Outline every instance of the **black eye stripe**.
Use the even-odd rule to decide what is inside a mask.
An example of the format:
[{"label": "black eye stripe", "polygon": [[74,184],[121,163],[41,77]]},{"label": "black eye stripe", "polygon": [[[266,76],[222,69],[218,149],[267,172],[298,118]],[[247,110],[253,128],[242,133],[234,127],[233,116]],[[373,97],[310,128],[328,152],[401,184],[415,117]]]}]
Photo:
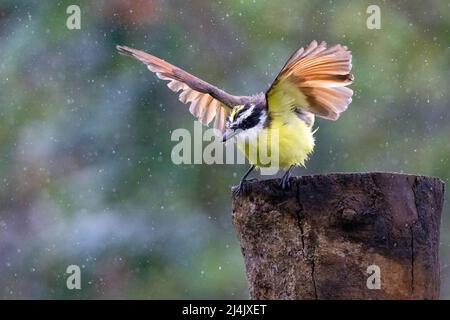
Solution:
[{"label": "black eye stripe", "polygon": [[252,106],[248,105],[245,105],[244,107],[237,112],[234,118],[236,119],[239,118],[240,115],[246,111]]},{"label": "black eye stripe", "polygon": [[[245,130],[252,128],[258,125],[261,121],[263,117],[264,112],[264,108],[257,105],[250,104],[246,104],[246,105],[236,112],[232,119],[230,117],[227,123],[227,127],[234,130],[238,129]],[[244,116],[243,113],[247,113]]]},{"label": "black eye stripe", "polygon": [[255,110],[247,117],[243,119],[239,127],[244,130],[247,129],[251,128],[255,126],[259,123],[261,115],[261,110],[257,109],[253,109]]}]

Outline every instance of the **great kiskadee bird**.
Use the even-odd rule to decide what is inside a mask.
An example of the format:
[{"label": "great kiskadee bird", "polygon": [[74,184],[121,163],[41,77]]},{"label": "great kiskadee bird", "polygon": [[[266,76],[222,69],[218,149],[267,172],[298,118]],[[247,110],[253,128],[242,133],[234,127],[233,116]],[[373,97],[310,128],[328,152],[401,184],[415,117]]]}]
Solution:
[{"label": "great kiskadee bird", "polygon": [[306,48],[300,48],[294,52],[285,64],[267,91],[251,96],[234,96],[153,55],[124,46],[116,46],[120,53],[131,56],[146,64],[148,69],[156,74],[158,78],[169,81],[168,86],[171,90],[178,93],[181,102],[190,104],[189,110],[202,124],[207,125],[214,120],[214,126],[223,136],[223,142],[235,136],[239,147],[246,155],[252,167],[242,177],[237,192],[242,191],[248,176],[253,169],[267,165],[260,163],[258,157],[249,156],[249,146],[258,146],[276,131],[278,135],[278,166],[287,170],[281,181],[282,188],[288,187],[292,169],[296,166],[303,166],[314,148],[313,126],[315,115],[330,120],[337,120],[342,112],[346,110],[352,99],[353,91],[346,87],[353,82],[351,58],[351,53],[346,46],[336,45],[328,48],[325,42],[312,41]]}]

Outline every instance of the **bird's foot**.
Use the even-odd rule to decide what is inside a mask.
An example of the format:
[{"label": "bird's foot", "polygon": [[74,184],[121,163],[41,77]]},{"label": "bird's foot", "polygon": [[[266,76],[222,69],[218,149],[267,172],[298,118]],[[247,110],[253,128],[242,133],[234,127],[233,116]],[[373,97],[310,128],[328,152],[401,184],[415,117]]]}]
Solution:
[{"label": "bird's foot", "polygon": [[289,175],[285,175],[284,177],[283,175],[280,186],[283,190],[289,189],[291,186],[290,180],[291,176]]},{"label": "bird's foot", "polygon": [[290,179],[292,175],[292,171],[294,167],[295,166],[291,166],[283,176],[281,182],[280,186],[283,190],[290,189],[291,186]]},{"label": "bird's foot", "polygon": [[243,195],[245,195],[249,190],[249,185],[250,183],[258,181],[258,179],[254,178],[249,179],[241,180],[239,184],[233,191],[233,196],[236,197]]}]

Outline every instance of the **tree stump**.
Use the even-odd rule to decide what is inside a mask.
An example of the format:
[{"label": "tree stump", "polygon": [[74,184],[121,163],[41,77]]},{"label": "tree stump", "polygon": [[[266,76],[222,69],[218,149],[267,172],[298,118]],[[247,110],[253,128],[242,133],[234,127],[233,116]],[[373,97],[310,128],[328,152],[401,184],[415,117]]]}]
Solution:
[{"label": "tree stump", "polygon": [[305,176],[291,179],[291,188],[281,191],[279,179],[249,183],[247,192],[234,198],[232,219],[239,238],[245,262],[250,295],[254,299],[437,299],[439,295],[439,230],[445,184],[438,178],[390,173],[352,173]]}]

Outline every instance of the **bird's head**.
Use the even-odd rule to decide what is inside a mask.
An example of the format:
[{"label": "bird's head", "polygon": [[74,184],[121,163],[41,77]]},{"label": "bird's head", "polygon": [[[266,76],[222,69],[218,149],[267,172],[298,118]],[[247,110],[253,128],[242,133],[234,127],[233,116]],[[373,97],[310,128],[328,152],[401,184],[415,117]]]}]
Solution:
[{"label": "bird's head", "polygon": [[222,142],[224,142],[233,137],[237,135],[254,132],[264,128],[267,120],[267,111],[264,105],[260,104],[248,103],[248,104],[237,106],[233,109],[226,121],[226,130],[223,136]]}]

